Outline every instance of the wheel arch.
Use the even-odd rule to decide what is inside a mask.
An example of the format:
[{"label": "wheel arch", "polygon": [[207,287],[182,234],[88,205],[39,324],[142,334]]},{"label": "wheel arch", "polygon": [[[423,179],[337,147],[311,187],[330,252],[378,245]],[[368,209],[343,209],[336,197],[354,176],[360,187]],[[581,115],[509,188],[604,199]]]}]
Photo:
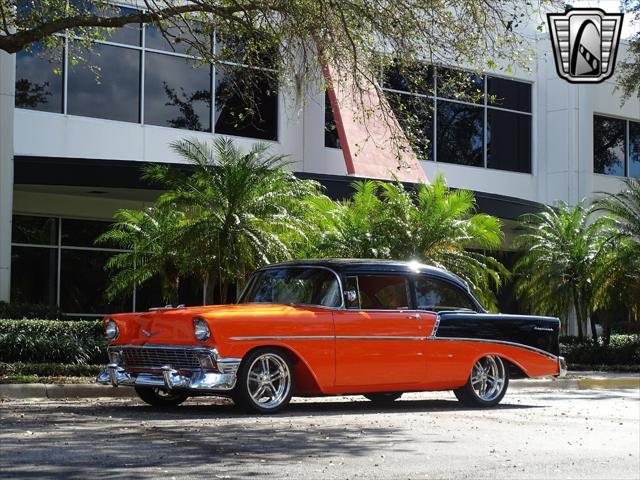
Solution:
[{"label": "wheel arch", "polygon": [[479,354],[474,358],[469,369],[469,375],[476,362],[480,359],[487,356],[495,356],[500,358],[503,362],[508,371],[509,378],[516,379],[531,378],[524,366],[519,362],[515,360],[512,356],[504,354],[503,352],[486,351]]}]

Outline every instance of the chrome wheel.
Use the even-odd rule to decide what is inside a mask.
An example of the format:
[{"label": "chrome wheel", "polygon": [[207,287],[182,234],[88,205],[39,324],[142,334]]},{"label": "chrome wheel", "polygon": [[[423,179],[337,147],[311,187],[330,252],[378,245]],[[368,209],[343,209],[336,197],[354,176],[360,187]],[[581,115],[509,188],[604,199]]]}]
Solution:
[{"label": "chrome wheel", "polygon": [[486,402],[491,402],[497,398],[502,392],[504,387],[506,378],[504,365],[502,361],[499,357],[491,356],[480,358],[473,367],[470,380],[472,388],[480,399]]},{"label": "chrome wheel", "polygon": [[461,402],[468,405],[478,407],[489,407],[497,405],[505,395],[509,382],[509,371],[505,365],[504,361],[498,356],[489,355],[481,358],[472,366],[471,373],[466,384],[463,386],[454,390],[454,393]]},{"label": "chrome wheel", "polygon": [[252,351],[245,356],[238,371],[236,385],[231,394],[235,404],[249,413],[274,414],[286,407],[290,401],[295,388],[295,372],[288,352],[280,348],[274,347],[263,347]]}]

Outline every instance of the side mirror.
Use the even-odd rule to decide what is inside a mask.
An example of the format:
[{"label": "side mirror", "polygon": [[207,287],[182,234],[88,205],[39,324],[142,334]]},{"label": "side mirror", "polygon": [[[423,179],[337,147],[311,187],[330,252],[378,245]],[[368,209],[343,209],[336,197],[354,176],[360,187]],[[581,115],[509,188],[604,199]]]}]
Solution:
[{"label": "side mirror", "polygon": [[346,290],[344,293],[345,298],[348,303],[352,303],[356,302],[357,298],[357,292],[354,290]]}]

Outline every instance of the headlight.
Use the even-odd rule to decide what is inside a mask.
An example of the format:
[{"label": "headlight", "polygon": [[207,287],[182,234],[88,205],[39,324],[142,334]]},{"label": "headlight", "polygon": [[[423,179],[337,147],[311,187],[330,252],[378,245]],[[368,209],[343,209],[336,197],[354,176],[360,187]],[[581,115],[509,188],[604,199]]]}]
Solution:
[{"label": "headlight", "polygon": [[115,321],[111,320],[108,320],[105,324],[105,335],[108,341],[109,340],[116,340],[119,334],[119,330],[117,325]]},{"label": "headlight", "polygon": [[211,332],[207,323],[204,319],[200,318],[196,318],[193,320],[194,330],[194,334],[196,338],[200,341],[205,341],[210,338]]}]

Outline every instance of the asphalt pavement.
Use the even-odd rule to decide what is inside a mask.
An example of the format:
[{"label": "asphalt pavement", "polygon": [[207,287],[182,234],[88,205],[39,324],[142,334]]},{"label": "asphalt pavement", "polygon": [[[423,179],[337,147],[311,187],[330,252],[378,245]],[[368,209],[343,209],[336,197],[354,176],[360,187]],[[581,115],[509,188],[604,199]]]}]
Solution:
[{"label": "asphalt pavement", "polygon": [[275,416],[255,416],[238,412],[229,401],[204,398],[191,400],[174,410],[153,409],[132,398],[72,399],[12,399],[0,401],[0,478],[73,478],[84,479],[217,478],[392,479],[640,479],[640,389],[561,389],[542,387],[511,390],[498,408],[484,411],[462,407],[449,392],[407,394],[390,406],[380,407],[359,396],[295,399],[288,409]]}]

